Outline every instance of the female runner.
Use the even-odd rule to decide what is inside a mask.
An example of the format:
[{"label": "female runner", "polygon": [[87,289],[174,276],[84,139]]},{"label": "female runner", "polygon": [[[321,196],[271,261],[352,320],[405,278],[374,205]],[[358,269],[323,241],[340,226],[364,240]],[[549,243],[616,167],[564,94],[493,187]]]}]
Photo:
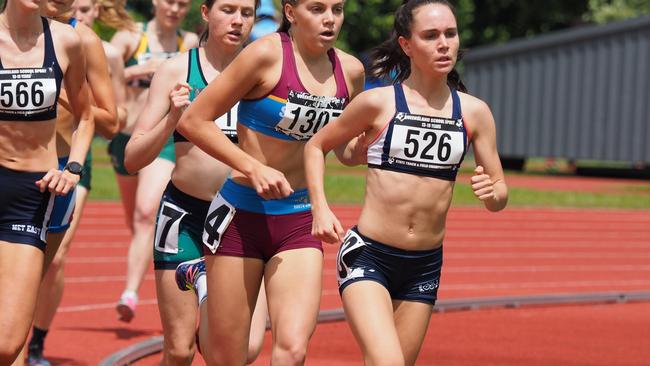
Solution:
[{"label": "female runner", "polygon": [[[31,324],[43,270],[46,232],[54,196],[67,194],[79,182],[80,167],[85,158],[93,131],[93,123],[88,93],[85,87],[85,59],[80,38],[70,27],[40,16],[41,2],[31,0],[9,0],[4,3],[0,15],[0,147],[0,184],[3,188],[0,219],[0,306],[3,310],[0,314],[0,364],[7,365],[14,361],[22,348]],[[70,143],[69,163],[61,170],[57,169],[56,133],[57,105],[62,84],[64,83],[69,106],[78,122],[77,132]],[[15,283],[21,283],[21,291],[14,291]]]},{"label": "female runner", "polygon": [[368,168],[365,201],[357,226],[349,230],[339,250],[337,264],[339,287],[347,318],[363,352],[365,365],[414,365],[426,332],[439,285],[446,217],[451,201],[456,174],[471,142],[477,166],[471,181],[473,192],[489,211],[499,211],[507,205],[507,190],[496,146],[495,123],[489,108],[483,101],[463,92],[464,88],[454,68],[458,56],[459,40],[456,19],[450,4],[443,0],[412,0],[404,3],[396,12],[392,37],[375,50],[371,73],[380,78],[396,74],[396,85],[369,90],[352,102],[339,119],[319,132],[305,147],[305,163],[314,219],[313,235],[329,243],[340,242],[343,233],[340,223],[328,207],[323,187],[324,153],[362,133],[370,140],[367,155]]},{"label": "female runner", "polygon": [[[206,221],[204,235],[208,289],[209,341],[217,346],[209,354],[208,365],[245,365],[251,318],[261,282],[264,278],[273,337],[272,365],[297,365],[304,364],[308,341],[315,328],[320,300],[323,256],[321,242],[311,236],[311,213],[305,182],[302,153],[305,142],[320,128],[338,116],[346,104],[363,88],[363,68],[359,60],[333,47],[343,21],[343,0],[284,0],[283,5],[284,20],[279,32],[253,42],[206,88],[183,115],[177,127],[180,133],[210,155],[232,167],[233,172],[211,204]],[[215,117],[223,114],[239,101],[238,149],[212,122]],[[351,155],[341,148],[342,157]]]},{"label": "female runner", "polygon": [[[194,146],[174,129],[183,111],[209,83],[217,75],[230,63],[241,50],[249,35],[254,21],[258,0],[206,0],[201,7],[202,16],[207,23],[207,30],[201,38],[201,46],[180,54],[162,64],[152,80],[148,98],[126,149],[125,165],[129,171],[136,171],[150,164],[156,157],[168,139],[173,135],[176,163],[163,196],[158,214],[153,250],[158,304],[164,333],[163,364],[190,364],[194,354],[197,307],[197,297],[191,292],[179,292],[176,284],[174,270],[182,262],[202,257],[202,236],[203,226],[211,201],[229,174],[231,169]],[[261,348],[266,322],[266,303],[261,295],[257,308],[257,314],[253,326],[249,360],[253,362]],[[237,106],[214,121],[233,142],[237,143]],[[205,326],[200,328],[203,354],[210,352]],[[202,320],[207,321],[207,316],[203,313]]]},{"label": "female runner", "polygon": [[124,150],[134,126],[146,101],[151,78],[158,67],[163,61],[198,44],[197,34],[178,30],[189,9],[190,0],[153,0],[155,18],[143,24],[136,30],[125,30],[117,32],[110,42],[121,52],[125,63],[125,77],[128,85],[127,92],[127,127],[112,140],[109,149],[121,194],[122,202],[125,209],[127,223],[133,232],[127,260],[127,270],[125,288],[116,307],[120,320],[128,322],[133,318],[138,300],[137,294],[151,259],[150,243],[153,241],[155,216],[159,205],[159,200],[169,179],[174,163],[174,142],[170,139],[153,162],[138,172],[137,176],[131,176],[124,166]]}]

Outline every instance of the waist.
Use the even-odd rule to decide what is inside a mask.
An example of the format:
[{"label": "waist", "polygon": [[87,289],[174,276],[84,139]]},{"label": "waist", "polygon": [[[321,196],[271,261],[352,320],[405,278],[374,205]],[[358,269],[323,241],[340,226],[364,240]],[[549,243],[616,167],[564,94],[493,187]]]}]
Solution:
[{"label": "waist", "polygon": [[308,193],[307,189],[301,189],[286,197],[281,199],[274,199],[266,200],[257,194],[257,192],[252,187],[246,186],[236,182],[231,179],[227,179],[220,191],[221,196],[227,201],[238,209],[258,213],[274,215],[281,215],[307,211],[311,209]]},{"label": "waist", "polygon": [[186,193],[181,190],[170,180],[165,190],[163,195],[167,201],[169,201],[198,216],[205,217],[210,205],[210,201],[203,200]]}]

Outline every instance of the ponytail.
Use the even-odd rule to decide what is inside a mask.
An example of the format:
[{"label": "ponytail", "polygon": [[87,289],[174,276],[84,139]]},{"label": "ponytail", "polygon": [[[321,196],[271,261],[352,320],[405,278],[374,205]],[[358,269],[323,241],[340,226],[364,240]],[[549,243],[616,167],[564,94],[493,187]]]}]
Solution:
[{"label": "ponytail", "polygon": [[97,3],[99,10],[97,19],[102,23],[109,27],[119,30],[130,30],[132,31],[136,29],[135,23],[131,17],[125,9],[126,1],[124,0],[97,0]]}]

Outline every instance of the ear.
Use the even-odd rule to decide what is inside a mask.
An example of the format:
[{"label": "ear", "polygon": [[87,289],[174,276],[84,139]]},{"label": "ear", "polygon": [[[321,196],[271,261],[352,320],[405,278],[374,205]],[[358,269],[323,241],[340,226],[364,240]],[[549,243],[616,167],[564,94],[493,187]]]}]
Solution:
[{"label": "ear", "polygon": [[[201,15],[204,22],[209,23],[209,19],[208,16],[210,9],[204,4],[202,4],[200,8]],[[207,24],[206,25],[207,27]]]},{"label": "ear", "polygon": [[294,7],[288,2],[286,2],[284,6],[284,13],[288,21],[293,25],[295,24],[295,20]]},{"label": "ear", "polygon": [[402,36],[399,36],[397,40],[399,45],[402,49],[405,54],[410,57],[411,49],[410,44],[410,40],[409,40]]}]

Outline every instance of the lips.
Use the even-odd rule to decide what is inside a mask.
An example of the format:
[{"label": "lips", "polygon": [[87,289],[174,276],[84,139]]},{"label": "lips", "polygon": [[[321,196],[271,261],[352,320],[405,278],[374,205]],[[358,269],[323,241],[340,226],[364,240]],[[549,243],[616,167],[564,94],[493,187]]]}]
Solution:
[{"label": "lips", "polygon": [[330,40],[334,38],[335,34],[333,31],[325,31],[320,33],[320,36],[325,39]]}]

